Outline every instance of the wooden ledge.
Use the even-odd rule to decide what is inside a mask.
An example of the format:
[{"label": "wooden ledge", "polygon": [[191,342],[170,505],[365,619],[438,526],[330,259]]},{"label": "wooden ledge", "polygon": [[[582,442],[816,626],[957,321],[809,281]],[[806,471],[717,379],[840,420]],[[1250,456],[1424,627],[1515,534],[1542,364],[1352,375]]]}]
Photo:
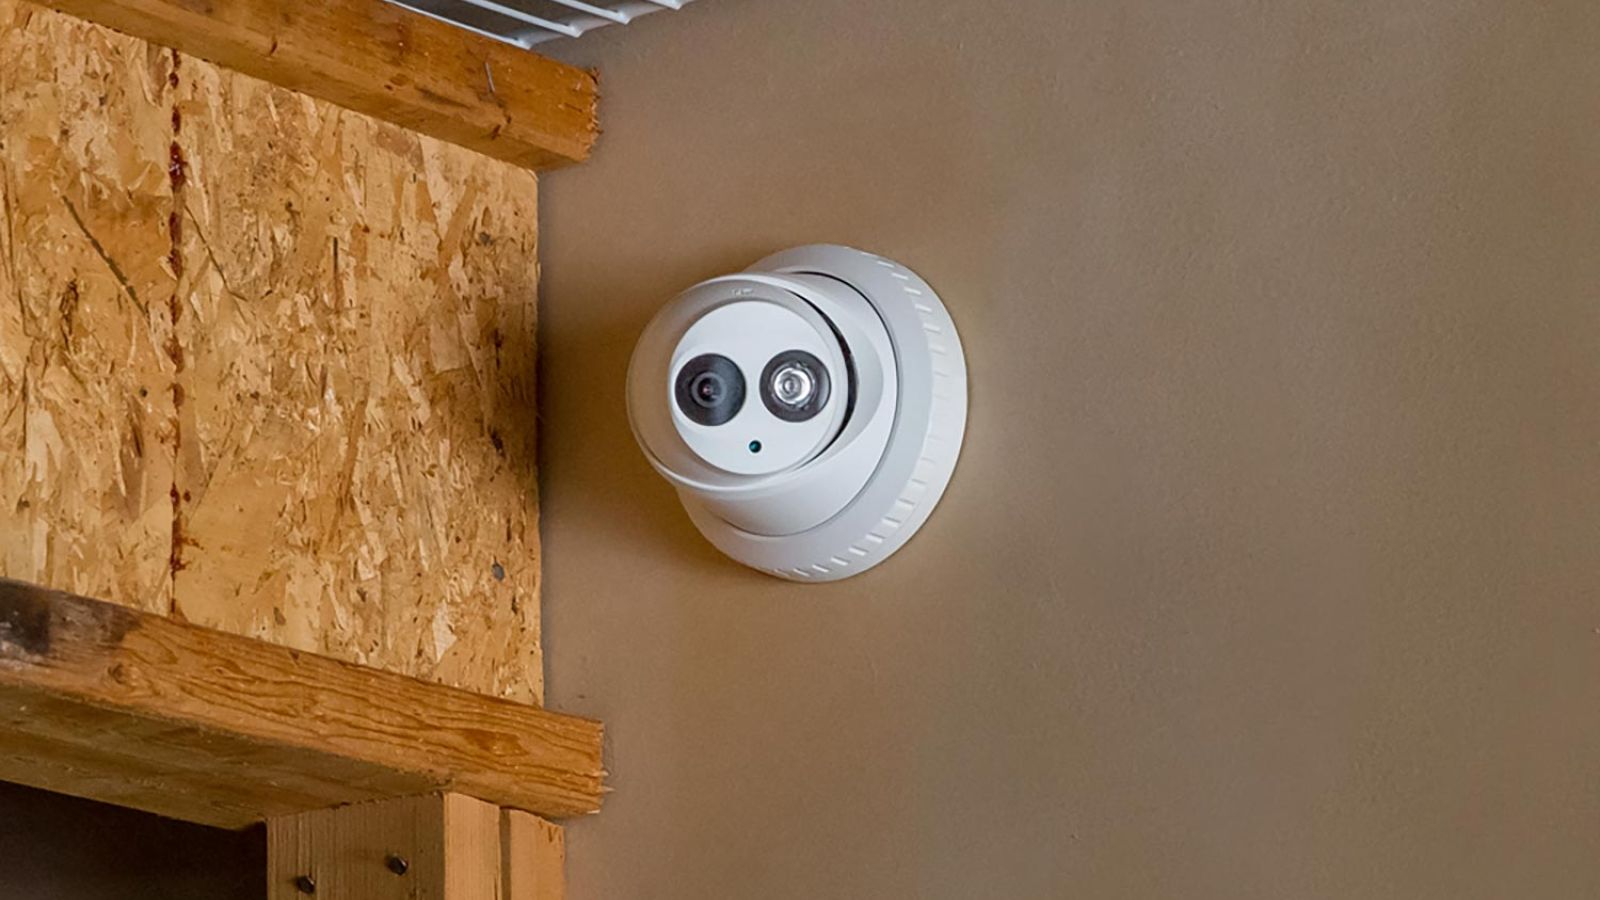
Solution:
[{"label": "wooden ledge", "polygon": [[584,160],[596,137],[596,79],[592,73],[459,29],[380,0],[323,0],[301,3],[258,0],[38,0],[45,6],[246,74],[527,168],[546,168]]},{"label": "wooden ledge", "polygon": [[603,794],[600,723],[424,682],[15,581],[0,580],[0,778],[219,827],[239,827],[274,817],[355,802],[451,790],[505,806],[559,818],[597,811]]}]

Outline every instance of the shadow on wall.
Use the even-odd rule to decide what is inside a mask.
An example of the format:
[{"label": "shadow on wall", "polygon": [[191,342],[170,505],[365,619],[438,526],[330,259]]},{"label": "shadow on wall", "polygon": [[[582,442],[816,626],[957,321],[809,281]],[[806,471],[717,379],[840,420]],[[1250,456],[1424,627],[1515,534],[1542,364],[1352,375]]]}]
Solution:
[{"label": "shadow on wall", "polygon": [[[627,366],[644,323],[631,320],[563,333],[560,351],[566,358],[587,360],[581,401],[594,412],[587,422],[587,463],[606,475],[600,480],[570,480],[575,501],[594,517],[590,539],[627,547],[632,554],[681,566],[686,559],[698,567],[712,567],[727,560],[688,524],[688,517],[672,498],[672,487],[653,471],[635,442],[627,420]],[[725,271],[738,271],[742,266],[730,264]],[[541,471],[542,480],[552,477],[549,471]],[[650,503],[640,503],[641,496],[650,496]],[[538,359],[547,359],[543,347]],[[605,297],[594,302],[606,306]],[[686,288],[698,278],[685,281]]]},{"label": "shadow on wall", "polygon": [[265,830],[259,827],[234,832],[194,825],[113,806],[0,782],[0,897],[33,900],[263,900],[266,896]]}]

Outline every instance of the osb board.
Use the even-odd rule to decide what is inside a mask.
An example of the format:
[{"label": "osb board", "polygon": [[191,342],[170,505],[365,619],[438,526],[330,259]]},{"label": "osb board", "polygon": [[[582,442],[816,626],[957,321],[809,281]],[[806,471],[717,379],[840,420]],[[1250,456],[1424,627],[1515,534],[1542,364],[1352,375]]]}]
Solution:
[{"label": "osb board", "polygon": [[537,184],[526,171],[15,0],[0,0],[0,508],[0,573],[332,656],[500,696],[536,701],[543,696],[539,645],[537,504],[532,463]]}]

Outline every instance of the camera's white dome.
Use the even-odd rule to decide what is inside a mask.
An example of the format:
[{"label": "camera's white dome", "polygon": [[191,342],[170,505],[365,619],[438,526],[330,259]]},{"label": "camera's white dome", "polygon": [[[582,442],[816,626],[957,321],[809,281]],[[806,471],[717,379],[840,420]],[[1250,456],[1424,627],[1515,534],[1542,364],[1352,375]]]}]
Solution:
[{"label": "camera's white dome", "polygon": [[833,580],[866,570],[894,552],[920,527],[945,489],[959,452],[966,417],[966,374],[962,350],[953,323],[932,288],[903,266],[871,254],[839,246],[813,244],[768,257],[742,273],[701,282],[665,305],[642,333],[629,369],[629,421],[650,463],[675,486],[697,527],[720,549],[746,564],[791,580]]}]

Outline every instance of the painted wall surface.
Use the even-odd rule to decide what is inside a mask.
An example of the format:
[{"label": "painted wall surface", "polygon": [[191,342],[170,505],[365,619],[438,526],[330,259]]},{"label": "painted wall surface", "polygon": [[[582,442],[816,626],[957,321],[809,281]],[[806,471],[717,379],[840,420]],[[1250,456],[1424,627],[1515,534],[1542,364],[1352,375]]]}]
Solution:
[{"label": "painted wall surface", "polygon": [[[544,178],[541,421],[550,701],[606,720],[614,788],[604,813],[569,832],[575,898],[1571,898],[1600,896],[1600,166],[1600,5],[1590,0],[1434,0],[1333,3],[883,0],[707,1],[550,50],[602,70],[604,137],[592,163]],[[632,445],[622,402],[627,355],[652,310],[681,288],[791,244],[849,242],[908,262],[944,293],[968,348],[973,396],[967,450],[940,511],[900,555],[868,575],[832,586],[790,586],[736,567],[707,546]]]}]

